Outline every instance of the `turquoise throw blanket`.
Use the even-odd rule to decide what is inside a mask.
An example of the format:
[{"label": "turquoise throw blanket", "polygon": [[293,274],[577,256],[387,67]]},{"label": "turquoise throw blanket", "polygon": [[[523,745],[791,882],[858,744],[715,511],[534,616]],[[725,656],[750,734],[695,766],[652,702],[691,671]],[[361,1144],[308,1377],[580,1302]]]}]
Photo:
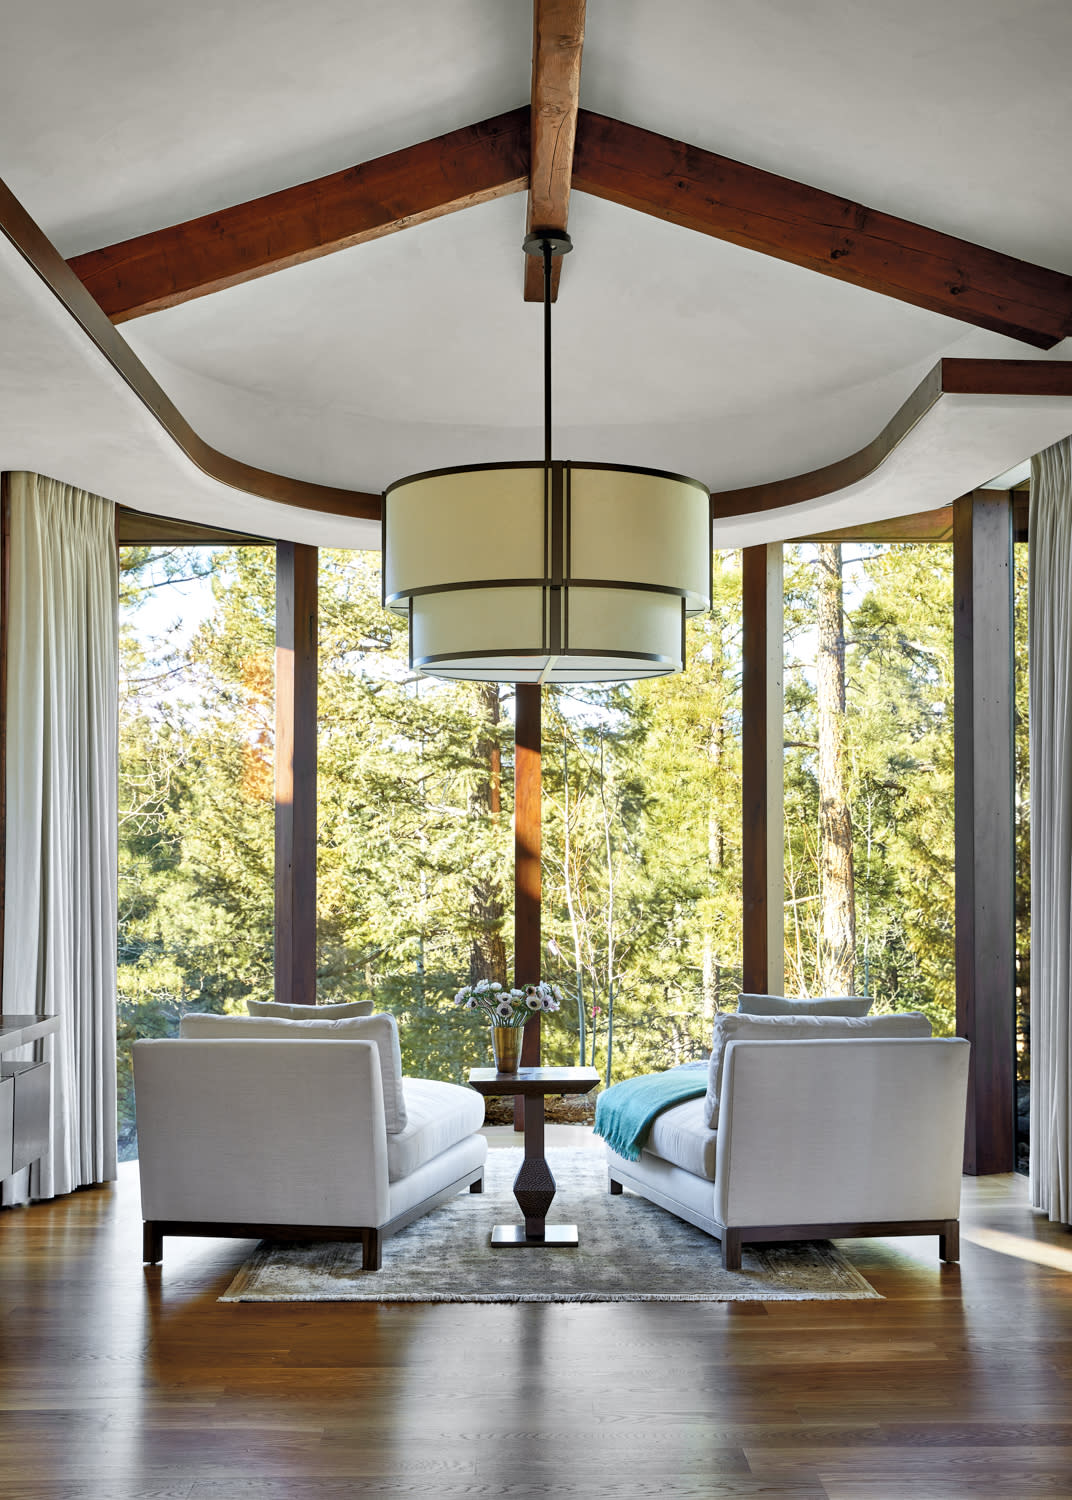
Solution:
[{"label": "turquoise throw blanket", "polygon": [[661,1073],[645,1075],[613,1085],[598,1096],[594,1129],[620,1157],[633,1161],[638,1160],[652,1122],[665,1109],[707,1092],[708,1063],[698,1062],[683,1065]]}]

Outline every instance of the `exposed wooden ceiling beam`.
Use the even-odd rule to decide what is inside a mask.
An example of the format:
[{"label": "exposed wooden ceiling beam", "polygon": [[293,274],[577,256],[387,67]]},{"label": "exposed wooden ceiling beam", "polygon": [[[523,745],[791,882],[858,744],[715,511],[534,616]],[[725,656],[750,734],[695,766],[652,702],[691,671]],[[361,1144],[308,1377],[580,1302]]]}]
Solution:
[{"label": "exposed wooden ceiling beam", "polygon": [[1072,332],[1072,277],[879,212],[829,193],[604,116],[579,110],[572,187],[631,208],[1043,348],[1049,348]]},{"label": "exposed wooden ceiling beam", "polygon": [[[567,231],[585,20],[586,0],[534,0],[534,27],[531,105],[531,163],[526,230],[543,229]],[[541,302],[543,295],[542,264],[537,258],[526,255],[524,299],[528,302]],[[552,300],[556,300],[563,259],[559,256],[552,261]]]},{"label": "exposed wooden ceiling beam", "polygon": [[331,175],[73,258],[68,264],[115,324],[265,275],[463,208],[526,189],[529,178],[530,110],[522,108]]}]

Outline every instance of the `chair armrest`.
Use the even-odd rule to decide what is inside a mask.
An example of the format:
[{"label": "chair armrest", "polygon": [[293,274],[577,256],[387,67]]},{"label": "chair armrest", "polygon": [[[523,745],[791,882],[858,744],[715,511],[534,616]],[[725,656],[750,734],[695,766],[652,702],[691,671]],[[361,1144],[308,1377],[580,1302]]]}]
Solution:
[{"label": "chair armrest", "polygon": [[373,1041],[212,1040],[208,1041],[158,1040],[135,1042],[133,1056],[143,1215],[144,1219],[376,1227],[388,1219],[388,1182],[385,1117],[378,1055]]}]

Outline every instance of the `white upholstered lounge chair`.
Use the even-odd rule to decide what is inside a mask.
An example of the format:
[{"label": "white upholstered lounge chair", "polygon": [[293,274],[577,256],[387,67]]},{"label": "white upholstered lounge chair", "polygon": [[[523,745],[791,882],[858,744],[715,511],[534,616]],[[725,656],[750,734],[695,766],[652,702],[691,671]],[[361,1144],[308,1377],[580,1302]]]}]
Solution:
[{"label": "white upholstered lounge chair", "polygon": [[180,1039],[136,1042],[134,1064],[145,1261],[160,1262],[164,1234],[362,1241],[365,1269],[379,1269],[382,1240],[465,1188],[481,1192],[487,1144],[480,1132],[485,1103],[474,1091],[453,1084],[402,1077],[396,1024],[390,1015],[331,1021],[200,1016],[184,1018]]},{"label": "white upholstered lounge chair", "polygon": [[924,1035],[880,1033],[911,1030],[913,1017],[881,1017],[847,1023],[857,1034],[850,1039],[834,1039],[834,1019],[793,1024],[789,1018],[720,1017],[725,1034],[713,1052],[707,1098],[694,1098],[664,1111],[654,1122],[638,1161],[627,1160],[607,1146],[611,1192],[627,1187],[721,1240],[723,1266],[739,1270],[743,1243],[810,1238],[937,1234],[941,1259],[959,1259],[959,1213],[969,1049],[967,1040],[926,1036],[929,1026],[920,1016]]}]

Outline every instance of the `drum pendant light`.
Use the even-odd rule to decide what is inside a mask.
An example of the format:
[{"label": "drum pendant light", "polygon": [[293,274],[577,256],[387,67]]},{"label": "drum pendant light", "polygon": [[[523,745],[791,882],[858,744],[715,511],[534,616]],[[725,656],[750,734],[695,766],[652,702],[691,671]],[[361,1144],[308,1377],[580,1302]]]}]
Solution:
[{"label": "drum pendant light", "polygon": [[414,475],[391,484],[383,495],[383,603],[409,619],[411,665],[425,673],[449,679],[514,682],[605,683],[670,674],[684,669],[686,618],[710,608],[712,552],[710,494],[704,484],[672,473],[626,466],[559,461],[552,458],[551,387],[551,258],[573,248],[565,233],[538,231],[525,238],[525,251],[542,257],[544,278],[544,460],[453,468]]}]

